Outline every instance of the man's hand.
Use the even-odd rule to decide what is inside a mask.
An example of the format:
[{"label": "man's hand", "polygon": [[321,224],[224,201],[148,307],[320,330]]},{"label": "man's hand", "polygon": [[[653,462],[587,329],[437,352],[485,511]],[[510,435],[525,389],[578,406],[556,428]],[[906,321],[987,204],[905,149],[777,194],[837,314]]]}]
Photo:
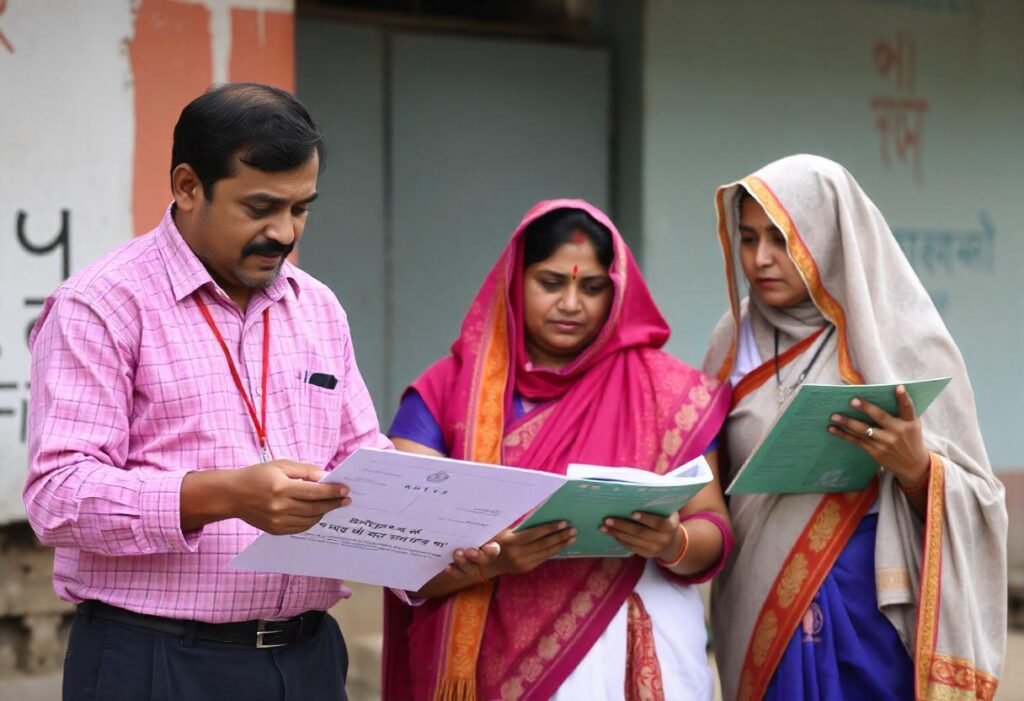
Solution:
[{"label": "man's hand", "polygon": [[181,491],[181,525],[184,533],[213,522],[230,518],[239,518],[259,529],[277,535],[303,532],[316,524],[325,513],[350,503],[348,486],[341,484],[321,484],[317,482],[327,473],[315,466],[288,460],[276,460],[239,469],[210,470],[191,472],[183,479]]}]

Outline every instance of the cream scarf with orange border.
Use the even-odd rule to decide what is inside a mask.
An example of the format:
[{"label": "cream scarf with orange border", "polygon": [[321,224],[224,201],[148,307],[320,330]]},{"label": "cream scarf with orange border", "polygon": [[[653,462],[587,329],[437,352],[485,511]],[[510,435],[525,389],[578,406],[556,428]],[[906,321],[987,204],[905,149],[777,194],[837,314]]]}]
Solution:
[{"label": "cream scarf with orange border", "polygon": [[[926,444],[933,456],[926,519],[914,514],[892,475],[882,469],[874,492],[857,495],[758,495],[733,498],[730,505],[737,544],[731,565],[716,579],[712,611],[716,652],[725,699],[760,698],[785,645],[824,575],[877,492],[879,511],[875,556],[877,597],[881,611],[893,624],[914,660],[917,699],[992,699],[1002,666],[1006,632],[1006,513],[1002,486],[992,474],[978,425],[972,391],[962,357],[928,295],[905,258],[882,215],[847,171],[828,159],[803,155],[784,158],[717,192],[720,239],[725,254],[731,308],[716,328],[705,361],[705,372],[727,379],[734,363],[741,307],[750,316],[761,357],[771,357],[773,327],[779,328],[786,348],[827,321],[838,328],[806,382],[877,383],[951,375],[953,381],[922,417]],[[787,238],[787,246],[822,317],[801,319],[741,301],[735,252],[740,185],[755,197]],[[733,467],[741,465],[777,412],[774,378],[735,404],[726,426],[728,454]],[[802,368],[809,353],[793,361]]]}]

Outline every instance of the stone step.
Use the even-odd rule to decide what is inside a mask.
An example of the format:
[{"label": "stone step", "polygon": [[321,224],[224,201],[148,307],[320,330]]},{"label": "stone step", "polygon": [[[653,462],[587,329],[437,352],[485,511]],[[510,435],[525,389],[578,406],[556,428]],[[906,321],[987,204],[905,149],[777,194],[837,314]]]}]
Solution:
[{"label": "stone step", "polygon": [[381,692],[380,683],[383,635],[379,633],[364,633],[347,640],[347,645],[349,657],[349,668],[347,686],[350,701],[379,701]]}]

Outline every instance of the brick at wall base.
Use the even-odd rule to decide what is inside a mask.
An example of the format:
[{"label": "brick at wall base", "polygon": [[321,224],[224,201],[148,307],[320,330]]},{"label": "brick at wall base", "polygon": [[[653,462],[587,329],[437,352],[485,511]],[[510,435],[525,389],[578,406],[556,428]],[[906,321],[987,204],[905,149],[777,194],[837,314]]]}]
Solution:
[{"label": "brick at wall base", "polygon": [[14,684],[28,684],[31,677],[50,677],[62,668],[73,606],[57,598],[52,589],[53,550],[39,545],[27,523],[22,522],[0,526],[0,688]]}]

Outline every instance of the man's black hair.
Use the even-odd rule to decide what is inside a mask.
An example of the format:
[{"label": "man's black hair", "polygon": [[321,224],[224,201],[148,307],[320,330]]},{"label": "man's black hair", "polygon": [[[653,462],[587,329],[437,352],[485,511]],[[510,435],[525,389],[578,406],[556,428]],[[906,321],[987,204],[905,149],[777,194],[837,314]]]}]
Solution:
[{"label": "man's black hair", "polygon": [[233,176],[236,158],[248,166],[267,172],[285,171],[300,167],[317,154],[321,170],[324,164],[325,152],[323,135],[301,102],[282,89],[255,83],[235,83],[212,87],[185,107],[174,129],[171,171],[184,162],[193,168],[203,186],[205,199],[212,200],[214,185],[221,179]]}]

